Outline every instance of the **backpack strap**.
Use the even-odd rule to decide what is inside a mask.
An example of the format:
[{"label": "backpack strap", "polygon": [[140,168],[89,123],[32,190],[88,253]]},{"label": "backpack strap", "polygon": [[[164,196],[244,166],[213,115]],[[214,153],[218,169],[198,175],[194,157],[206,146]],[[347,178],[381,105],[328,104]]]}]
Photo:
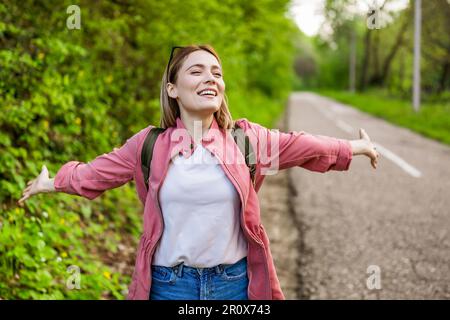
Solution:
[{"label": "backpack strap", "polygon": [[233,137],[241,152],[244,156],[247,167],[249,168],[251,180],[254,188],[256,183],[256,157],[251,144],[249,137],[245,133],[243,129],[239,127],[235,121],[235,124],[231,131]]},{"label": "backpack strap", "polygon": [[[240,151],[244,156],[246,164],[249,169],[251,180],[254,188],[256,183],[256,157],[251,144],[249,138],[245,133],[243,129],[241,128],[235,122],[235,126],[232,128],[231,133],[233,137],[235,142],[238,146]],[[148,182],[150,176],[151,162],[153,153],[154,145],[159,135],[167,129],[162,128],[154,127],[149,130],[149,131],[146,137],[142,148],[141,155],[141,168],[143,175],[145,185],[148,192]]]},{"label": "backpack strap", "polygon": [[141,155],[141,167],[144,179],[144,182],[148,192],[148,182],[150,175],[151,162],[153,153],[154,145],[159,135],[166,130],[164,128],[152,127],[149,131],[146,137],[142,148]]}]

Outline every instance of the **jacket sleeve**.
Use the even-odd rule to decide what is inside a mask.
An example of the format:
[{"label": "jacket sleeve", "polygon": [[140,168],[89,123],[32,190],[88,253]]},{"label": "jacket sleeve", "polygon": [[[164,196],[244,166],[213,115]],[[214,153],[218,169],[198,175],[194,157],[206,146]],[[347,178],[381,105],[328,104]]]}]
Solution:
[{"label": "jacket sleeve", "polygon": [[348,169],[352,159],[352,151],[351,146],[348,140],[320,135],[315,135],[302,131],[298,131],[282,132],[278,130],[270,130],[256,123],[248,122],[252,132],[258,136],[257,142],[258,158],[262,167],[273,167],[276,169],[285,169],[297,166],[302,167],[311,171],[324,172],[331,170],[336,170],[343,171]]},{"label": "jacket sleeve", "polygon": [[138,139],[139,135],[144,130],[142,130],[130,138],[120,148],[116,148],[111,152],[99,156],[87,163],[76,161],[70,161],[64,164],[58,171],[55,177],[54,183],[56,191],[77,195],[90,199],[94,199],[101,195],[105,190],[116,188],[128,182],[133,179],[137,162]]}]

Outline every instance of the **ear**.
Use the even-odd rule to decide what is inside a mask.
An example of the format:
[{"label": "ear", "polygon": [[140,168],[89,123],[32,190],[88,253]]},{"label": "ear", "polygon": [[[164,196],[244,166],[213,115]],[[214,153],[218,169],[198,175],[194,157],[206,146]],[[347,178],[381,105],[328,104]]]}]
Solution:
[{"label": "ear", "polygon": [[176,99],[178,97],[177,90],[175,85],[171,83],[167,83],[167,87],[166,87],[168,94],[168,96],[174,99]]}]

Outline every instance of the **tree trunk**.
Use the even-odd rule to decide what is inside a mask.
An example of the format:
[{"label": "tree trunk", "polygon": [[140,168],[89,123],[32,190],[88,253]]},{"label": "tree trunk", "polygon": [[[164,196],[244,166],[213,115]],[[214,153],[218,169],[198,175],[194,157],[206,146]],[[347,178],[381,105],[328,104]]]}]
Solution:
[{"label": "tree trunk", "polygon": [[442,67],[441,75],[440,77],[438,89],[438,93],[442,93],[445,89],[446,90],[448,76],[450,72],[450,63],[447,61]]},{"label": "tree trunk", "polygon": [[370,61],[371,55],[370,57],[371,49],[371,30],[367,29],[365,36],[364,43],[364,52],[362,64],[361,69],[360,86],[359,86],[361,91],[364,91],[366,87],[367,83],[367,78]]},{"label": "tree trunk", "polygon": [[398,34],[395,42],[393,47],[392,47],[383,64],[383,67],[381,73],[379,77],[380,84],[384,84],[389,73],[390,67],[393,60],[398,51],[401,47],[403,43],[403,39],[407,29],[408,24],[408,20],[406,18],[405,21],[402,26]]}]

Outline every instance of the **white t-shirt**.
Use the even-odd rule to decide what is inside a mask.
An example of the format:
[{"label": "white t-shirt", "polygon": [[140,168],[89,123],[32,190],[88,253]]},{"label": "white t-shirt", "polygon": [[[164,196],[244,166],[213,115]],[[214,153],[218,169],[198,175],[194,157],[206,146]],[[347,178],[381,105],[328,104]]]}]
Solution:
[{"label": "white t-shirt", "polygon": [[221,264],[232,264],[247,256],[247,243],[240,226],[240,220],[241,201],[235,188],[225,174],[217,158],[213,155],[199,143],[191,156],[187,158],[181,155],[173,158],[169,166],[166,176],[159,193],[159,198],[164,220],[164,231],[156,249],[152,264],[157,265],[171,267],[182,262],[187,266],[203,268],[215,266]]}]

